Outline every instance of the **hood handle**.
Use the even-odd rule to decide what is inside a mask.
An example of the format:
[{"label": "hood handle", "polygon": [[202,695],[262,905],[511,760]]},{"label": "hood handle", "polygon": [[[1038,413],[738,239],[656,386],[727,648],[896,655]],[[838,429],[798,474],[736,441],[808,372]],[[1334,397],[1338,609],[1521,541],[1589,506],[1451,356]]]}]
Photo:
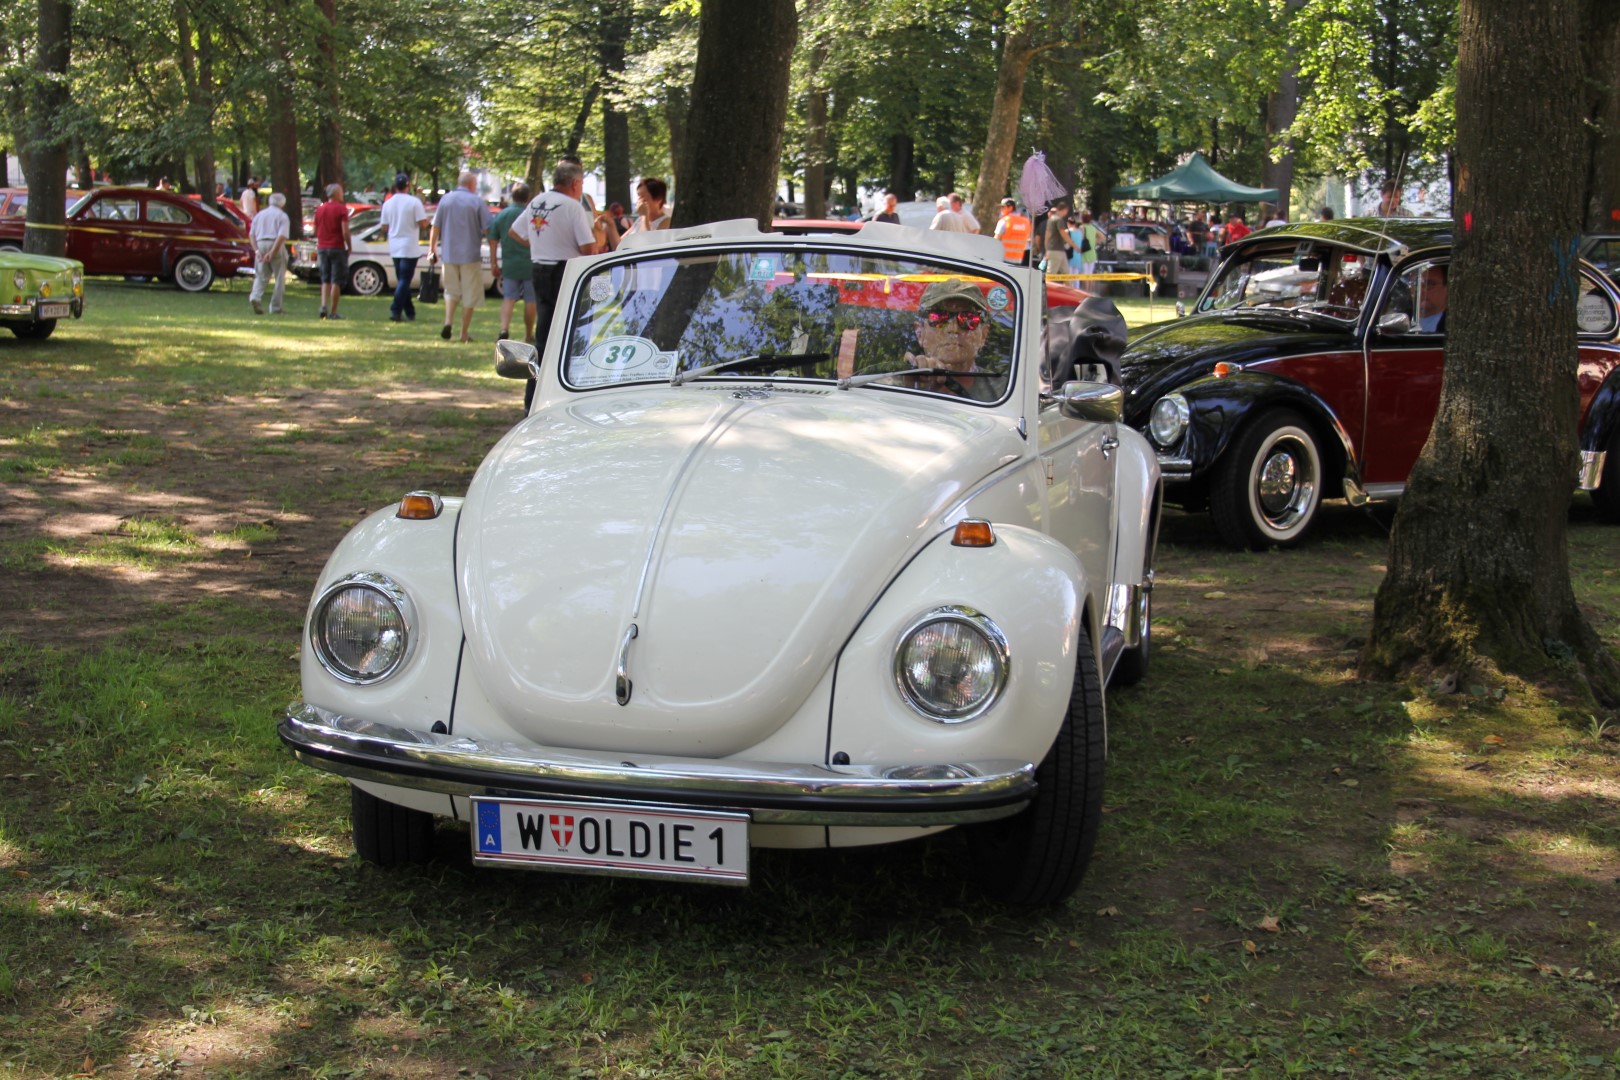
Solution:
[{"label": "hood handle", "polygon": [[616,676],[616,700],[621,707],[627,705],[631,698],[633,684],[628,675],[628,655],[631,643],[638,635],[638,626],[632,622],[626,631],[621,643]]}]

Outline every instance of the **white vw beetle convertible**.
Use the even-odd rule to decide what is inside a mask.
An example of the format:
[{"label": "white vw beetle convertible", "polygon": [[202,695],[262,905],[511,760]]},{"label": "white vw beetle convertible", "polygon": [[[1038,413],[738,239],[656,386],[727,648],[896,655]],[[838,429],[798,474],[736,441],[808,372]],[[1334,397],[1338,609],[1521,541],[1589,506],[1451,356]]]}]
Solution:
[{"label": "white vw beetle convertible", "polygon": [[1005,263],[994,239],[872,223],[851,236],[762,234],[753,222],[730,222],[630,237],[616,253],[570,261],[545,351],[501,341],[497,371],[539,380],[532,407],[482,462],[463,498],[416,491],[357,525],[328,560],[309,607],[299,700],[283,716],[279,734],[301,761],[350,779],[356,850],[384,866],[428,857],[438,815],[468,831],[474,864],[747,884],[751,850],[891,843],[957,826],[970,832],[973,867],[991,892],[1015,904],[1060,903],[1080,884],[1098,830],[1106,743],[1104,687],[1144,674],[1160,483],[1153,450],[1119,422],[1121,390],[1050,342],[1040,273]]}]

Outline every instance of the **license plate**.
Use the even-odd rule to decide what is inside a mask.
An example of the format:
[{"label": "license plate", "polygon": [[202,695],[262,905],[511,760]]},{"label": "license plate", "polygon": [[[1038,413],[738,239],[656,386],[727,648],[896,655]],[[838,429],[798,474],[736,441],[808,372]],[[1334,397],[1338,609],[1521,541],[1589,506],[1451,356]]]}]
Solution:
[{"label": "license plate", "polygon": [[70,316],[71,312],[70,303],[46,303],[38,305],[38,318],[65,318]]},{"label": "license plate", "polygon": [[580,872],[715,881],[741,885],[748,884],[748,815],[739,813],[680,810],[632,805],[473,798],[473,862],[480,865],[517,865]]}]

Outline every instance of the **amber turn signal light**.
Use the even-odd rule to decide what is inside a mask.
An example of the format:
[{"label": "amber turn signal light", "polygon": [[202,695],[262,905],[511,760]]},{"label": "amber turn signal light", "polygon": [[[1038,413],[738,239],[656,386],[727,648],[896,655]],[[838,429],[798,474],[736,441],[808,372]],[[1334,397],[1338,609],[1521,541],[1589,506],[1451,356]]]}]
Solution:
[{"label": "amber turn signal light", "polygon": [[397,517],[410,520],[429,520],[437,518],[442,510],[442,500],[435,492],[417,491],[406,494],[400,502]]},{"label": "amber turn signal light", "polygon": [[973,519],[960,521],[955,528],[952,545],[962,547],[985,547],[994,546],[996,539],[992,526],[988,521]]}]

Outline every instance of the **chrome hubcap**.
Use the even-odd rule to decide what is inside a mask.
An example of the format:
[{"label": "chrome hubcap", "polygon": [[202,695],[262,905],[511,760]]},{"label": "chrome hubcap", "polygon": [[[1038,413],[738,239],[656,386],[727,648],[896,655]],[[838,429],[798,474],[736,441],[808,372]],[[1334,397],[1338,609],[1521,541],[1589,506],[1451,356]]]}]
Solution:
[{"label": "chrome hubcap", "polygon": [[1258,487],[1260,503],[1268,517],[1274,517],[1286,511],[1293,501],[1297,485],[1298,468],[1293,456],[1284,450],[1273,453],[1264,463],[1261,469]]}]

